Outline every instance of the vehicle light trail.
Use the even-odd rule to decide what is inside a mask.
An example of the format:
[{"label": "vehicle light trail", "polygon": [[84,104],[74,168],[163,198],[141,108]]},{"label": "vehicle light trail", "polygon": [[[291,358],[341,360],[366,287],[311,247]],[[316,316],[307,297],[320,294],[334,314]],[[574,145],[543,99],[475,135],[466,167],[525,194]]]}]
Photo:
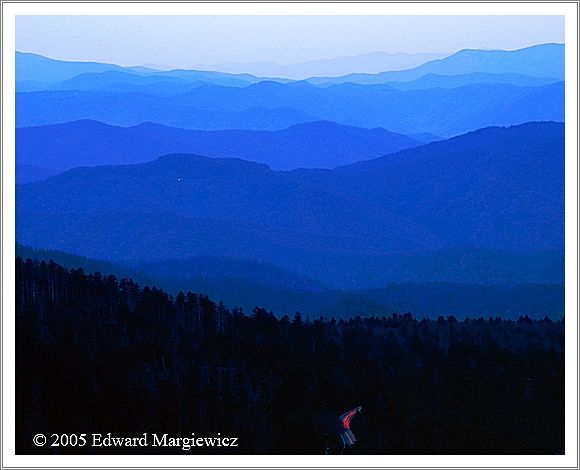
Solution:
[{"label": "vehicle light trail", "polygon": [[362,407],[360,406],[345,413],[339,417],[339,419],[342,425],[341,437],[343,442],[344,448],[354,445],[357,441],[356,437],[350,428],[350,422],[356,415],[362,411]]}]

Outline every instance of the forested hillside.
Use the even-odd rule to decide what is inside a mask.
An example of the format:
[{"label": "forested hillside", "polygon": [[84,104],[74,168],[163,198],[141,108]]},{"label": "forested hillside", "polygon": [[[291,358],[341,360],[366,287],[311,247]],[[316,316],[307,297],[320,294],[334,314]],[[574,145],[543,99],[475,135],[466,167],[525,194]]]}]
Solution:
[{"label": "forested hillside", "polygon": [[[489,318],[417,320],[410,314],[378,317],[305,321],[299,314],[279,319],[263,308],[252,311],[230,310],[202,295],[180,293],[174,297],[154,287],[141,288],[130,280],[66,269],[59,265],[16,258],[16,381],[17,453],[35,453],[31,437],[37,433],[110,432],[117,435],[140,436],[143,432],[206,436],[219,434],[239,437],[239,448],[211,447],[210,452],[263,453],[284,454],[342,452],[337,432],[337,416],[355,406],[362,406],[363,414],[352,422],[359,443],[343,452],[395,454],[418,453],[513,453],[561,453],[564,449],[564,321]],[[159,452],[160,448],[106,448],[106,452]],[[60,447],[55,452],[99,452],[100,448]],[[182,452],[181,448],[166,448],[168,452]]]}]

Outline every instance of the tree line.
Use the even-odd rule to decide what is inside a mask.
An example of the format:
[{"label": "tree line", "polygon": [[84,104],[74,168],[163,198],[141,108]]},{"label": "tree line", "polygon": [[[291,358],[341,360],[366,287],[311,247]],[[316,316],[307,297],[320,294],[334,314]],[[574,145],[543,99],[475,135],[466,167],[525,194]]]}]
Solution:
[{"label": "tree line", "polygon": [[[61,447],[34,447],[32,437],[38,433],[110,433],[135,437],[145,432],[183,436],[231,435],[239,437],[239,447],[199,448],[195,453],[300,454],[334,453],[439,454],[555,453],[564,451],[564,320],[470,318],[460,321],[452,316],[418,320],[410,313],[343,319],[323,318],[307,321],[300,315],[278,317],[260,306],[248,313],[239,308],[228,309],[204,295],[180,292],[174,296],[153,286],[141,287],[130,279],[109,276],[16,257],[16,440],[18,453],[184,452],[180,449]],[[350,423],[358,444],[345,450],[339,439],[338,415],[358,405],[364,411]]]}]

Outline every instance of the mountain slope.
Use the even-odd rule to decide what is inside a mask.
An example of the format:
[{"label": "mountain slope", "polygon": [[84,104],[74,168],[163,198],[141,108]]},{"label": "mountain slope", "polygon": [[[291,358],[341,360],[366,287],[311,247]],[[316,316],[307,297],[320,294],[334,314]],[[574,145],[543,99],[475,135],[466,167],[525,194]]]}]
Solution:
[{"label": "mountain slope", "polygon": [[395,253],[449,248],[457,245],[523,252],[563,249],[563,124],[533,123],[508,128],[489,128],[369,161],[331,170],[300,170],[276,173],[264,165],[233,159],[212,159],[188,155],[171,155],[145,164],[73,169],[43,181],[17,188],[17,234],[19,241],[33,246],[57,248],[99,258],[118,259],[158,259],[191,256],[242,256],[271,263],[334,286],[377,286],[389,278],[389,261]]},{"label": "mountain slope", "polygon": [[[314,76],[324,76],[328,77],[341,76],[356,71],[370,73],[376,73],[388,70],[398,70],[410,68],[443,56],[445,54],[431,53],[396,53],[372,52],[360,55],[336,57],[332,59],[311,60],[306,62],[283,65],[271,62],[239,63],[222,63],[209,66],[212,70],[219,70],[231,73],[249,72],[255,75],[266,77],[279,76],[297,80],[303,79]],[[201,65],[195,68],[202,68]]]},{"label": "mountain slope", "polygon": [[60,81],[67,80],[84,73],[98,73],[110,71],[122,71],[126,69],[118,65],[94,62],[86,62],[64,61],[51,59],[38,54],[19,52],[17,50],[15,63],[16,65],[16,81],[35,81],[47,83],[55,83]]},{"label": "mountain slope", "polygon": [[398,215],[427,227],[449,244],[469,246],[474,245],[522,251],[528,249],[563,248],[564,200],[564,125],[560,123],[546,122],[525,124],[506,128],[493,127],[479,130],[447,140],[403,151],[393,155],[336,169],[329,174],[314,170],[308,172],[299,170],[289,173],[295,181],[325,191],[338,193],[343,197],[350,197],[363,203],[369,199],[395,209]]},{"label": "mountain slope", "polygon": [[18,161],[25,164],[44,165],[63,170],[78,166],[140,163],[152,160],[161,155],[173,153],[189,153],[213,157],[232,157],[266,164],[274,169],[313,168],[330,168],[376,157],[419,145],[419,141],[382,129],[363,129],[340,125],[330,122],[315,122],[298,124],[286,129],[277,131],[245,131],[241,130],[201,131],[181,129],[149,123],[127,128],[116,127],[93,121],[78,121],[55,125],[17,129],[16,147]]},{"label": "mountain slope", "polygon": [[57,175],[59,171],[54,169],[33,165],[22,163],[20,163],[20,159],[16,166],[16,184],[24,184],[33,182],[43,180],[51,176]]},{"label": "mountain slope", "polygon": [[347,83],[374,84],[392,81],[408,81],[415,80],[427,74],[453,75],[468,74],[476,72],[494,74],[513,73],[527,75],[534,77],[547,77],[564,80],[564,44],[541,44],[525,48],[511,51],[503,50],[476,50],[468,49],[462,50],[448,57],[431,61],[411,69],[398,71],[384,72],[376,74],[367,74],[357,73],[335,78],[318,77],[308,79],[312,84],[329,83]]},{"label": "mountain slope", "polygon": [[474,73],[454,75],[445,75],[430,73],[422,76],[416,80],[408,81],[400,81],[386,82],[384,85],[403,90],[418,90],[434,88],[456,88],[464,86],[479,84],[506,84],[521,87],[550,85],[562,80],[549,77],[536,77],[514,73],[505,73],[497,74],[474,72]]},{"label": "mountain slope", "polygon": [[[29,83],[33,82],[37,84],[36,90],[47,90],[56,87],[65,87],[62,89],[79,89],[74,86],[81,86],[81,89],[94,89],[99,88],[104,84],[109,86],[113,83],[142,84],[157,82],[180,84],[203,82],[229,86],[244,86],[264,80],[246,73],[238,74],[200,70],[182,70],[178,69],[163,71],[142,67],[124,67],[113,64],[94,62],[68,61],[52,59],[41,55],[16,51],[16,76],[17,90],[20,83]],[[270,80],[288,81],[289,80],[272,78]]]},{"label": "mountain slope", "polygon": [[486,285],[451,282],[415,282],[391,283],[379,289],[339,290],[326,288],[274,266],[249,260],[238,260],[218,258],[171,260],[140,264],[137,269],[123,265],[77,256],[54,250],[39,250],[17,244],[16,249],[17,256],[39,260],[53,261],[69,269],[81,268],[86,272],[97,271],[106,276],[113,273],[117,278],[129,277],[142,285],[155,285],[175,294],[180,290],[200,292],[226,304],[230,308],[241,307],[248,312],[259,306],[273,312],[279,317],[285,314],[292,315],[297,311],[312,318],[323,316],[335,318],[372,315],[379,316],[394,312],[401,313],[409,311],[429,317],[452,314],[458,317],[491,316],[517,317],[522,314],[542,318],[546,316],[560,318],[563,314],[563,287],[561,283],[543,284]]},{"label": "mountain slope", "polygon": [[[86,91],[95,90],[118,91],[136,92],[142,90],[159,93],[163,91],[176,93],[189,91],[193,88],[200,86],[208,85],[208,82],[192,80],[188,81],[180,78],[160,76],[157,74],[140,75],[132,71],[120,71],[112,70],[107,72],[97,73],[86,73],[78,75],[70,79],[59,82],[50,88],[52,90],[67,90]],[[240,81],[246,86],[249,84],[244,81]]]},{"label": "mountain slope", "polygon": [[478,84],[449,89],[436,88],[424,90],[401,91],[385,85],[368,86],[347,84],[322,88],[299,82],[284,84],[273,82],[262,82],[243,88],[212,86],[199,87],[185,94],[161,96],[142,93],[83,92],[72,91],[16,93],[16,115],[17,127],[37,126],[86,119],[96,120],[113,125],[130,126],[149,121],[176,127],[204,130],[229,129],[277,130],[302,122],[326,120],[350,126],[371,128],[380,127],[404,134],[429,133],[445,137],[492,125],[512,125],[534,120],[564,121],[564,87],[562,82],[543,86],[518,87],[504,84]]}]

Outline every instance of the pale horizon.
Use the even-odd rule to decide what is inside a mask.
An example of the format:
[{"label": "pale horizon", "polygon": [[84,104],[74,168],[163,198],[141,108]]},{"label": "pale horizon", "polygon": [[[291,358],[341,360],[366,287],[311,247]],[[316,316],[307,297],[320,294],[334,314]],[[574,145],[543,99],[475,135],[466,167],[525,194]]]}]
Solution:
[{"label": "pale horizon", "polygon": [[[291,66],[313,61],[326,61],[377,53],[430,54],[444,57],[465,49],[490,49],[513,50],[546,43],[564,43],[564,17],[558,16],[242,16],[18,16],[16,20],[16,47],[18,51],[38,54],[58,60],[103,62],[126,66],[153,64],[171,68],[190,68],[194,66],[217,66],[225,64],[253,64],[270,63],[280,66]],[[409,40],[409,30],[415,35]]]}]

